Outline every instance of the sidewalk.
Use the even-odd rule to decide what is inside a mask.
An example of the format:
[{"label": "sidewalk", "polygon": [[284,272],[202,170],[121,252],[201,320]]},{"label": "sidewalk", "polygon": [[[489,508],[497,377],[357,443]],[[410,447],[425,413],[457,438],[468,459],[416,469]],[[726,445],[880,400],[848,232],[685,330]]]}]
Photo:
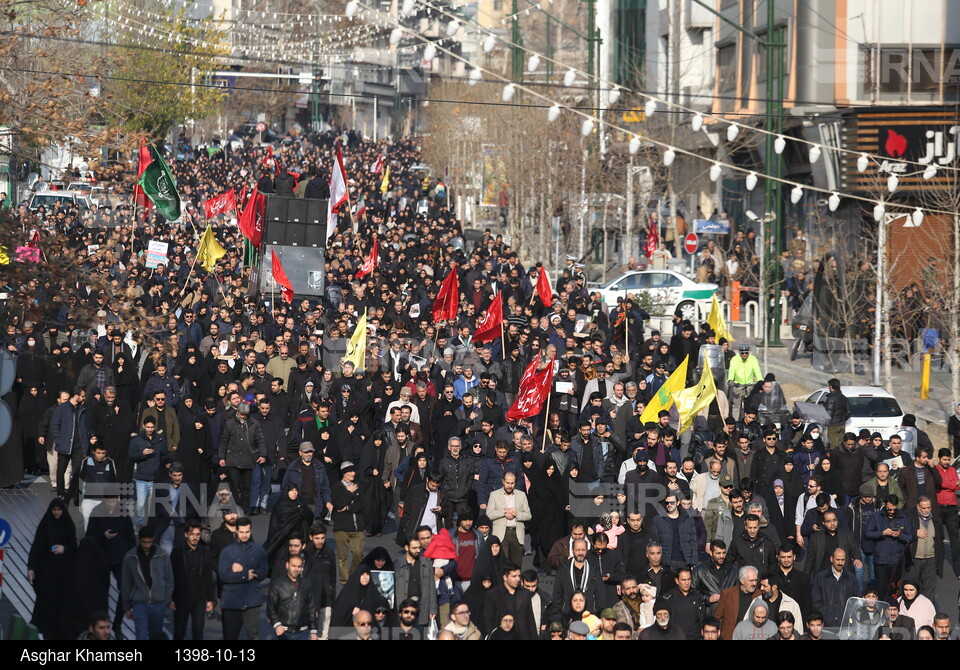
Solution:
[{"label": "sidewalk", "polygon": [[[946,423],[952,413],[951,384],[950,371],[945,367],[940,371],[938,361],[931,361],[929,399],[920,399],[922,356],[917,356],[912,363],[912,368],[903,369],[893,366],[893,392],[905,413],[912,413],[918,418],[918,427],[928,432],[936,448],[947,446]],[[779,381],[795,384],[806,392],[812,392],[827,385],[827,380],[834,376],[840,380],[842,385],[871,386],[871,372],[854,376],[848,373],[838,373],[822,372],[813,368],[811,362],[811,353],[800,353],[794,362],[789,360],[789,347],[793,342],[785,339],[783,347],[769,347],[768,352],[768,364],[763,372],[773,372]],[[762,365],[763,356],[761,348],[755,352]]]}]

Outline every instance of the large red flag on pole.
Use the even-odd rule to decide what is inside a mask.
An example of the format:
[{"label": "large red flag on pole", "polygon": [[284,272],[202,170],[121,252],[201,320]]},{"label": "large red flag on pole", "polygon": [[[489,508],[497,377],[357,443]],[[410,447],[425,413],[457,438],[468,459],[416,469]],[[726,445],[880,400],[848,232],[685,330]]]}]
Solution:
[{"label": "large red flag on pole", "polygon": [[272,272],[275,282],[280,286],[283,299],[290,304],[292,304],[294,296],[292,285],[283,268],[281,262],[274,249],[271,249],[272,257]]},{"label": "large red flag on pole", "polygon": [[259,249],[261,245],[263,233],[264,214],[266,197],[259,193],[258,189],[254,187],[246,206],[240,216],[238,222],[238,226],[243,234],[251,243],[253,247]]},{"label": "large red flag on pole", "polygon": [[145,141],[141,141],[138,157],[137,183],[135,186],[135,203],[137,207],[143,209],[144,213],[147,213],[153,205],[152,201],[146,194],[140,186],[139,181],[147,167],[154,161],[148,146]]},{"label": "large red flag on pole", "polygon": [[553,300],[553,293],[549,281],[545,267],[541,266],[538,271],[538,277],[536,287],[536,291],[544,307],[551,307]]},{"label": "large red flag on pole", "polygon": [[657,223],[651,220],[644,250],[645,255],[648,259],[652,258],[653,253],[659,248],[659,233]]},{"label": "large red flag on pole", "polygon": [[435,322],[446,320],[455,319],[457,314],[459,302],[459,285],[456,265],[454,265],[451,271],[443,282],[433,306],[432,314]]},{"label": "large red flag on pole", "polygon": [[219,195],[204,201],[203,204],[206,218],[212,218],[223,212],[234,210],[237,208],[235,193],[234,189],[230,188],[229,190]]},{"label": "large red flag on pole", "polygon": [[360,278],[372,273],[375,269],[378,263],[378,242],[377,237],[374,236],[371,251],[358,271],[357,270],[356,278]]},{"label": "large red flag on pole", "polygon": [[503,312],[502,303],[502,291],[497,293],[490,305],[484,318],[479,321],[474,335],[472,341],[484,344],[493,341],[502,335]]},{"label": "large red flag on pole", "polygon": [[523,418],[527,418],[539,414],[549,396],[552,386],[554,363],[554,358],[550,360],[542,370],[538,371],[537,367],[541,364],[539,358],[535,358],[527,367],[521,378],[519,392],[513,404],[506,413],[506,421],[516,421]]}]

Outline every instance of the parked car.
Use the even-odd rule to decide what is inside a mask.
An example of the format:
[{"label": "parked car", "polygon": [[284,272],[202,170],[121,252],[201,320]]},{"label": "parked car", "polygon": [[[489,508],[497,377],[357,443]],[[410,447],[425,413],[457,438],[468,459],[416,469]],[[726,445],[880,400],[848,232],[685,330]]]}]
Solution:
[{"label": "parked car", "polygon": [[76,205],[81,211],[91,208],[91,202],[89,196],[82,195],[75,191],[63,190],[45,190],[31,193],[27,208],[32,212],[36,212],[40,206],[44,206],[48,210],[52,208],[56,202],[60,202],[62,206]]},{"label": "parked car", "polygon": [[[891,394],[880,388],[869,386],[848,386],[841,389],[850,404],[851,416],[846,423],[846,431],[856,433],[865,428],[873,432],[879,432],[885,440],[899,431],[904,412],[896,398]],[[829,390],[824,387],[814,392],[806,402],[819,403]]]},{"label": "parked car", "polygon": [[668,270],[648,270],[627,272],[597,288],[607,305],[613,307],[619,297],[625,298],[631,294],[636,300],[642,294],[648,294],[657,315],[668,315],[679,312],[681,317],[695,323],[709,313],[711,300],[718,288],[717,284],[696,282],[674,271]]}]

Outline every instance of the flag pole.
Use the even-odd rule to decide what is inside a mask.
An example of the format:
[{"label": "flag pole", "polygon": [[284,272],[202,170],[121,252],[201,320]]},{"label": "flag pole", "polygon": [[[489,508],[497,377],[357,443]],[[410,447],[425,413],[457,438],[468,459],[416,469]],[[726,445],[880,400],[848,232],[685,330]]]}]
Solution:
[{"label": "flag pole", "polygon": [[552,394],[553,384],[553,380],[551,380],[551,387],[549,392],[548,392],[545,404],[545,409],[542,442],[541,449],[541,453],[545,453],[546,447],[547,430],[549,425],[549,416],[550,398]]},{"label": "flag pole", "polygon": [[627,361],[628,366],[630,364],[629,343],[629,320],[628,311],[626,311],[625,303],[624,302],[625,315],[624,319],[625,333],[625,346]]},{"label": "flag pole", "polygon": [[506,361],[505,342],[504,327],[502,318],[501,317],[500,326],[501,333],[502,357],[505,363]]}]

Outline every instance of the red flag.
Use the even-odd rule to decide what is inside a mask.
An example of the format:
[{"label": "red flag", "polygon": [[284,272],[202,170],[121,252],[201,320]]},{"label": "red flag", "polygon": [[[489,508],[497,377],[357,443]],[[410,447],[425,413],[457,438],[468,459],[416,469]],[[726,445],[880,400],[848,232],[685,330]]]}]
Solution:
[{"label": "red flag", "polygon": [[519,392],[513,404],[506,413],[506,421],[513,421],[537,415],[541,410],[551,390],[553,377],[554,361],[552,357],[548,364],[541,371],[537,371],[537,367],[540,363],[539,359],[534,359],[527,367],[521,379]]},{"label": "red flag", "polygon": [[245,183],[241,190],[239,197],[236,201],[238,210],[243,208],[246,201],[246,191],[247,187]]},{"label": "red flag", "polygon": [[237,209],[235,190],[232,188],[227,191],[213,198],[208,199],[203,202],[206,218],[212,218],[221,213]]},{"label": "red flag", "polygon": [[459,302],[459,285],[456,264],[443,282],[433,306],[432,314],[434,322],[439,322],[445,320],[455,319],[457,314]]},{"label": "red flag", "polygon": [[659,246],[659,233],[656,222],[651,221],[650,227],[648,233],[644,252],[647,258],[650,259]]},{"label": "red flag", "polygon": [[536,291],[544,307],[551,307],[553,300],[553,295],[545,267],[541,266],[538,271],[538,278],[536,286]]},{"label": "red flag", "polygon": [[370,173],[378,175],[382,173],[383,167],[383,155],[381,154],[373,164],[369,167]]},{"label": "red flag", "polygon": [[358,279],[371,273],[374,271],[378,263],[378,240],[374,236],[371,252],[362,265],[356,274],[356,278]]},{"label": "red flag", "polygon": [[248,239],[255,248],[259,249],[262,241],[266,197],[258,192],[258,188],[254,187],[249,200],[239,218],[238,225],[244,236]]},{"label": "red flag", "polygon": [[294,296],[292,285],[283,268],[281,262],[274,249],[271,249],[272,257],[272,272],[274,280],[281,288],[282,297],[288,304],[292,304]]},{"label": "red flag", "polygon": [[493,341],[502,335],[503,312],[502,303],[502,291],[497,293],[490,305],[484,318],[479,321],[474,335],[471,341],[484,344]]},{"label": "red flag", "polygon": [[142,142],[139,150],[138,161],[137,183],[135,186],[135,202],[138,207],[143,209],[144,213],[148,212],[153,205],[153,203],[139,185],[139,181],[147,167],[154,161],[149,148],[144,140]]}]

